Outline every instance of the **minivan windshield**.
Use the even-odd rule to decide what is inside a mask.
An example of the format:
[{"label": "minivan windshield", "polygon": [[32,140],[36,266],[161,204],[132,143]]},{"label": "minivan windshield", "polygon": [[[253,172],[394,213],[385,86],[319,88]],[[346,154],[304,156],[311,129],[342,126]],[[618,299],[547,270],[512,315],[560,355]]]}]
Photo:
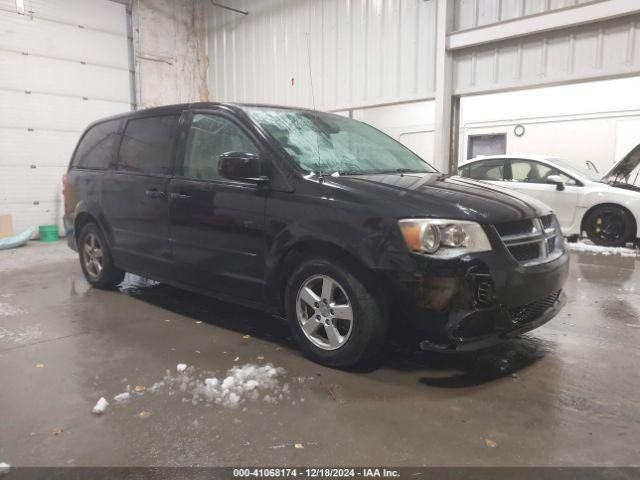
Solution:
[{"label": "minivan windshield", "polygon": [[336,174],[351,175],[381,173],[430,173],[437,172],[434,168],[401,144],[367,124],[337,115],[305,110],[295,110],[267,107],[243,107],[252,119],[258,123],[281,145],[303,170],[323,174]]}]

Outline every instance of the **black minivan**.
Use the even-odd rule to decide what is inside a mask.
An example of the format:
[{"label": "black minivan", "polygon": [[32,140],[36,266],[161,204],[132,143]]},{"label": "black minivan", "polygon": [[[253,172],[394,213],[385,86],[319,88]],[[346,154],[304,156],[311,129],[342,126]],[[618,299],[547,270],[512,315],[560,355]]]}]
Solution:
[{"label": "black minivan", "polygon": [[96,288],[114,288],[128,271],[164,283],[286,316],[300,349],[315,361],[333,366],[350,366],[376,355],[392,339],[414,342],[425,350],[466,350],[482,348],[533,329],[554,318],[566,300],[562,290],[570,261],[557,220],[547,206],[518,193],[479,182],[442,174],[402,145],[371,126],[336,114],[274,106],[198,103],[162,107],[123,114],[95,122],[87,128],[76,147],[65,180],[65,222],[71,247],[79,251],[80,265],[88,282]]}]

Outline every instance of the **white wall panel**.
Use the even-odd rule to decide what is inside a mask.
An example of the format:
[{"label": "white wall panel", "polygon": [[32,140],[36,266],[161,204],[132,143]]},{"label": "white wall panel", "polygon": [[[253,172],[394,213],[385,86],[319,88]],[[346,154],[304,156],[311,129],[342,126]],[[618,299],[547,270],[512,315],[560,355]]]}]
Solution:
[{"label": "white wall panel", "polygon": [[93,65],[85,65],[75,62],[10,52],[0,50],[0,89],[8,89],[22,92],[28,91],[67,96],[75,96],[126,103],[129,101],[130,94],[129,81],[129,71]]},{"label": "white wall panel", "polygon": [[455,0],[454,31],[466,30],[486,25],[494,24],[517,18],[538,14],[550,12],[557,9],[575,7],[583,4],[596,2],[602,0]]},{"label": "white wall panel", "polygon": [[233,3],[234,8],[250,11],[247,16],[210,6],[208,41],[210,64],[210,88],[213,98],[220,101],[255,102],[304,106],[313,105],[309,70],[311,69],[316,107],[329,110],[432,97],[434,88],[435,30],[435,2],[418,0],[239,0]]},{"label": "white wall panel", "polygon": [[106,32],[93,30],[85,28],[81,29],[76,26],[31,16],[18,15],[0,9],[0,30],[2,34],[0,49],[21,53],[26,52],[32,55],[41,56],[114,67],[128,71],[127,42],[126,33],[118,35]]},{"label": "white wall panel", "polygon": [[509,40],[488,45],[459,50],[455,52],[454,80],[456,94],[466,94],[522,88],[550,84],[629,75],[640,73],[640,16],[635,15],[613,20],[532,36],[519,40]]}]

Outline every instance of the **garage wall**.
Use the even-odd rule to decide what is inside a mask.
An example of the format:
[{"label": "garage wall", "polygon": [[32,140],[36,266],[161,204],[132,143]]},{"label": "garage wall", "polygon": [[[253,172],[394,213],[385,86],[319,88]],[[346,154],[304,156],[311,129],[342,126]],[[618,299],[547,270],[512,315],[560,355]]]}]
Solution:
[{"label": "garage wall", "polygon": [[513,89],[539,85],[564,83],[573,81],[631,75],[640,73],[640,14],[627,17],[530,36],[523,39],[514,39],[456,51],[454,73],[455,93],[459,95]]},{"label": "garage wall", "polygon": [[15,231],[41,224],[61,223],[62,210],[61,179],[80,134],[89,123],[99,118],[129,110],[131,105],[130,92],[125,5],[105,0],[24,0],[25,15],[17,14],[15,0],[0,0],[0,140],[0,213],[12,213]]},{"label": "garage wall", "polygon": [[232,3],[233,8],[248,11],[248,16],[208,5],[208,49],[210,58],[209,85],[213,98],[220,101],[261,102],[301,106],[313,106],[309,77],[311,68],[316,107],[326,110],[339,110],[402,101],[432,98],[434,90],[436,1],[419,0],[237,0]]},{"label": "garage wall", "polygon": [[[468,158],[468,136],[505,134],[507,154],[536,154],[562,157],[583,168],[585,160],[593,161],[601,172],[605,171],[640,142],[640,77],[535,89],[523,91],[466,97],[461,100],[460,160]],[[525,126],[525,134],[519,137],[514,134],[515,125]]]},{"label": "garage wall", "polygon": [[501,22],[542,13],[546,13],[563,8],[569,8],[588,3],[592,3],[600,0],[455,0],[454,30],[458,31]]}]

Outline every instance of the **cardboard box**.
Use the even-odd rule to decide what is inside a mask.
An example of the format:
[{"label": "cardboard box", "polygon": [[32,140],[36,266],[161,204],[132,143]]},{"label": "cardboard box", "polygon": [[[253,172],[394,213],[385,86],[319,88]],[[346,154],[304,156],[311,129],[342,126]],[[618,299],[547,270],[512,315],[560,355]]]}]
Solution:
[{"label": "cardboard box", "polygon": [[0,214],[0,238],[8,237],[13,235],[12,214]]}]

